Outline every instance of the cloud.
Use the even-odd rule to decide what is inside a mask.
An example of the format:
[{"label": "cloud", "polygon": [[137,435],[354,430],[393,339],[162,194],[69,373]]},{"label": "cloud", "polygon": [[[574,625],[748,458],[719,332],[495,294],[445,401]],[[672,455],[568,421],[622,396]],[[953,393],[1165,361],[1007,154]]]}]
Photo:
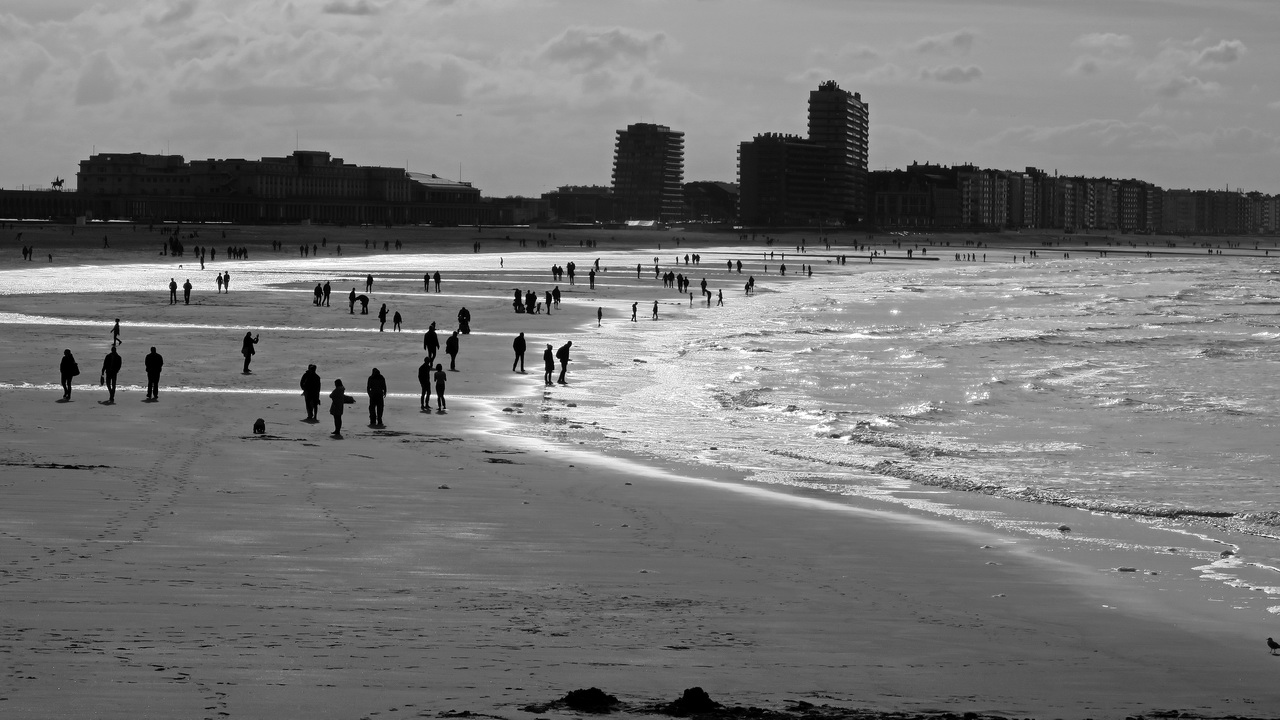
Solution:
[{"label": "cloud", "polygon": [[931,68],[922,68],[919,73],[920,79],[953,84],[961,84],[975,81],[983,78],[983,72],[979,67],[972,65],[962,67],[954,66]]},{"label": "cloud", "polygon": [[1208,67],[1225,66],[1237,62],[1247,50],[1243,42],[1236,40],[1222,40],[1216,45],[1202,49],[1192,61],[1193,66]]},{"label": "cloud", "polygon": [[151,19],[151,22],[157,25],[170,25],[179,23],[194,16],[198,6],[197,0],[178,0],[180,1],[170,3],[159,15]]},{"label": "cloud", "polygon": [[467,97],[467,85],[472,75],[457,58],[446,58],[434,65],[421,61],[416,61],[396,69],[394,81],[396,87],[406,97],[419,103],[448,105],[459,104]]},{"label": "cloud", "polygon": [[357,0],[350,2],[343,0],[333,0],[323,5],[322,12],[328,14],[358,16],[373,16],[381,13],[381,8],[368,0]]},{"label": "cloud", "polygon": [[1082,35],[1071,44],[1091,50],[1116,51],[1127,51],[1133,48],[1133,39],[1130,35],[1099,32]]},{"label": "cloud", "polygon": [[962,29],[951,32],[922,38],[911,43],[907,47],[910,51],[921,54],[939,54],[943,55],[966,54],[971,51],[977,37],[977,32],[970,29]]},{"label": "cloud", "polygon": [[1268,104],[1267,107],[1272,110],[1280,111],[1280,100],[1277,100]]},{"label": "cloud", "polygon": [[76,84],[74,95],[75,103],[81,106],[107,103],[114,100],[122,85],[120,75],[110,57],[104,51],[99,51],[89,57]]},{"label": "cloud", "polygon": [[620,27],[606,28],[595,28],[576,26],[565,29],[561,34],[544,45],[539,55],[547,61],[583,69],[594,69],[613,64],[648,63],[667,47],[668,39],[664,33],[648,33]]},{"label": "cloud", "polygon": [[982,144],[992,146],[1046,152],[1062,156],[1143,154],[1154,152],[1202,153],[1209,156],[1230,155],[1280,154],[1280,136],[1246,127],[1226,128],[1219,127],[1213,130],[1180,133],[1168,125],[1105,119],[1091,119],[1074,125],[1047,127],[1025,126],[1006,129]]},{"label": "cloud", "polygon": [[1184,75],[1175,75],[1152,85],[1151,90],[1159,97],[1170,99],[1202,99],[1218,95],[1222,90],[1221,84],[1211,81],[1206,81],[1194,76]]}]

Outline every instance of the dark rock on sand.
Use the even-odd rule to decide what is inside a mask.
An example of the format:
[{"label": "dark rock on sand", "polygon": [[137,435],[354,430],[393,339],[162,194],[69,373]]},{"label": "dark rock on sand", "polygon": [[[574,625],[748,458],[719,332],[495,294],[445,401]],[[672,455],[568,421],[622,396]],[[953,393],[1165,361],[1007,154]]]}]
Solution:
[{"label": "dark rock on sand", "polygon": [[534,704],[522,707],[523,712],[543,713],[555,709],[568,709],[582,712],[603,714],[611,711],[619,702],[617,698],[608,694],[597,688],[593,687],[588,689],[579,689],[571,691],[562,698],[545,704]]},{"label": "dark rock on sand", "polygon": [[722,709],[722,705],[712,700],[706,692],[700,687],[692,687],[684,690],[680,698],[662,707],[661,712],[668,715],[682,717],[693,714],[700,714],[712,712]]}]

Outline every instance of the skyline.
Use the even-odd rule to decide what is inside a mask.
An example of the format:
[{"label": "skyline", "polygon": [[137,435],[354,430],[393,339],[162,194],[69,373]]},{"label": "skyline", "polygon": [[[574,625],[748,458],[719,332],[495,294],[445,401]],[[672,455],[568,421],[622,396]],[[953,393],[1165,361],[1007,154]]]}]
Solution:
[{"label": "skyline", "polygon": [[96,152],[173,152],[189,159],[278,156],[297,148],[328,151],[358,164],[401,167],[470,181],[490,196],[538,195],[563,184],[610,184],[615,131],[635,122],[654,122],[686,133],[685,180],[737,181],[736,145],[763,132],[804,133],[808,91],[826,79],[862,96],[870,105],[870,169],[905,167],[913,161],[1142,179],[1167,188],[1235,188],[1280,194],[1275,164],[1280,157],[1280,92],[1267,76],[1280,54],[1266,42],[1276,24],[1264,0],[1120,0],[1113,2],[878,0],[868,2],[748,0],[610,2],[482,0],[334,0],[295,3],[191,0],[127,0],[106,8],[65,0],[10,0],[0,15],[0,112],[6,129],[0,157],[0,187],[45,186],[57,175],[73,177],[79,161]]}]

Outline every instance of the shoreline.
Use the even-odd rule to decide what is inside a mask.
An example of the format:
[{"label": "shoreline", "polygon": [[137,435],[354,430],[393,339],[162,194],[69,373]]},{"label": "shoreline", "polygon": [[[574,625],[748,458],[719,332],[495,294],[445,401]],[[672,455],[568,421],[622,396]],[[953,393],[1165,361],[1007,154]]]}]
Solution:
[{"label": "shoreline", "polygon": [[[460,403],[444,417],[405,412],[404,374],[391,374],[395,421],[385,432],[364,430],[362,392],[345,441],[327,442],[316,427],[298,423],[302,406],[288,387],[305,356],[323,356],[322,377],[349,376],[375,351],[397,368],[419,353],[388,344],[352,349],[337,339],[301,338],[276,330],[255,360],[253,379],[223,375],[235,348],[183,328],[127,328],[125,351],[135,354],[151,335],[187,344],[172,382],[212,378],[224,384],[198,400],[145,405],[145,414],[91,403],[77,386],[69,415],[48,394],[0,386],[11,466],[0,522],[5,615],[19,624],[4,631],[16,667],[33,680],[0,680],[0,711],[33,718],[68,712],[71,704],[113,700],[124,717],[199,715],[202,697],[220,712],[264,716],[287,706],[313,717],[347,717],[390,708],[506,712],[592,685],[629,698],[671,697],[697,684],[723,703],[777,706],[794,697],[885,711],[965,710],[1049,717],[1116,717],[1173,706],[1203,714],[1252,715],[1279,704],[1256,628],[1240,627],[1221,584],[1200,582],[1184,553],[1150,561],[1143,546],[1120,550],[1031,538],[865,499],[814,497],[807,491],[756,486],[699,466],[647,466],[584,446],[501,434],[502,426],[538,422],[545,391],[528,377],[478,368],[477,360],[508,353],[512,328],[537,328],[538,337],[577,338],[589,330],[569,311],[545,320],[475,309],[491,332],[466,341],[448,396]],[[9,377],[85,332],[64,326],[45,341],[21,326],[0,325],[17,350],[0,368]],[[1074,537],[1087,538],[1132,521],[1047,506],[1044,515],[1069,515]],[[945,496],[967,512],[997,512],[1009,500]],[[248,382],[282,383],[287,388],[258,403]],[[252,437],[247,424],[256,413],[268,418],[269,439]],[[43,458],[106,469],[53,469],[33,466]],[[285,304],[259,313],[298,316],[311,312]],[[243,313],[245,307],[209,305],[202,312]],[[450,306],[457,296],[418,298]],[[523,402],[519,419],[501,410]],[[1143,572],[1115,572],[1131,562]]]}]

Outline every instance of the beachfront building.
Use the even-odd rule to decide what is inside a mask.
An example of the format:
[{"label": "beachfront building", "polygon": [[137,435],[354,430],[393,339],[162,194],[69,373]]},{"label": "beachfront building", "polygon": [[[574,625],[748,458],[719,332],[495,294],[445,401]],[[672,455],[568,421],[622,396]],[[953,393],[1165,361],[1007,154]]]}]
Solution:
[{"label": "beachfront building", "polygon": [[647,123],[637,123],[617,132],[612,179],[612,188],[619,204],[619,220],[634,220],[666,222],[683,218],[683,187],[684,133],[672,130],[666,126]]},{"label": "beachfront building", "polygon": [[211,159],[186,162],[181,155],[151,155],[140,153],[101,153],[81,162],[77,190],[95,219],[173,220],[193,222],[287,223],[309,221],[338,224],[414,224],[467,225],[491,223],[494,208],[481,202],[480,191],[468,183],[398,168],[352,165],[321,151],[296,151],[287,157],[265,157],[258,160],[234,159]]},{"label": "beachfront building", "polygon": [[714,224],[734,223],[738,217],[739,187],[736,183],[712,181],[697,181],[684,184],[685,218],[689,221]]},{"label": "beachfront building", "polygon": [[866,214],[867,202],[869,127],[869,105],[862,101],[860,94],[841,89],[835,81],[827,81],[809,93],[808,124],[809,139],[826,147],[827,159],[824,172],[826,189],[825,206],[825,217],[850,225],[857,225]]},{"label": "beachfront building", "polygon": [[569,186],[560,186],[554,191],[542,194],[542,199],[547,205],[547,219],[558,224],[604,224],[614,222],[619,216],[619,201],[609,186]]},{"label": "beachfront building", "polygon": [[799,136],[766,132],[740,144],[738,157],[740,194],[739,203],[740,222],[747,226],[808,226],[821,224],[827,213],[825,174],[829,156],[827,146]]}]

